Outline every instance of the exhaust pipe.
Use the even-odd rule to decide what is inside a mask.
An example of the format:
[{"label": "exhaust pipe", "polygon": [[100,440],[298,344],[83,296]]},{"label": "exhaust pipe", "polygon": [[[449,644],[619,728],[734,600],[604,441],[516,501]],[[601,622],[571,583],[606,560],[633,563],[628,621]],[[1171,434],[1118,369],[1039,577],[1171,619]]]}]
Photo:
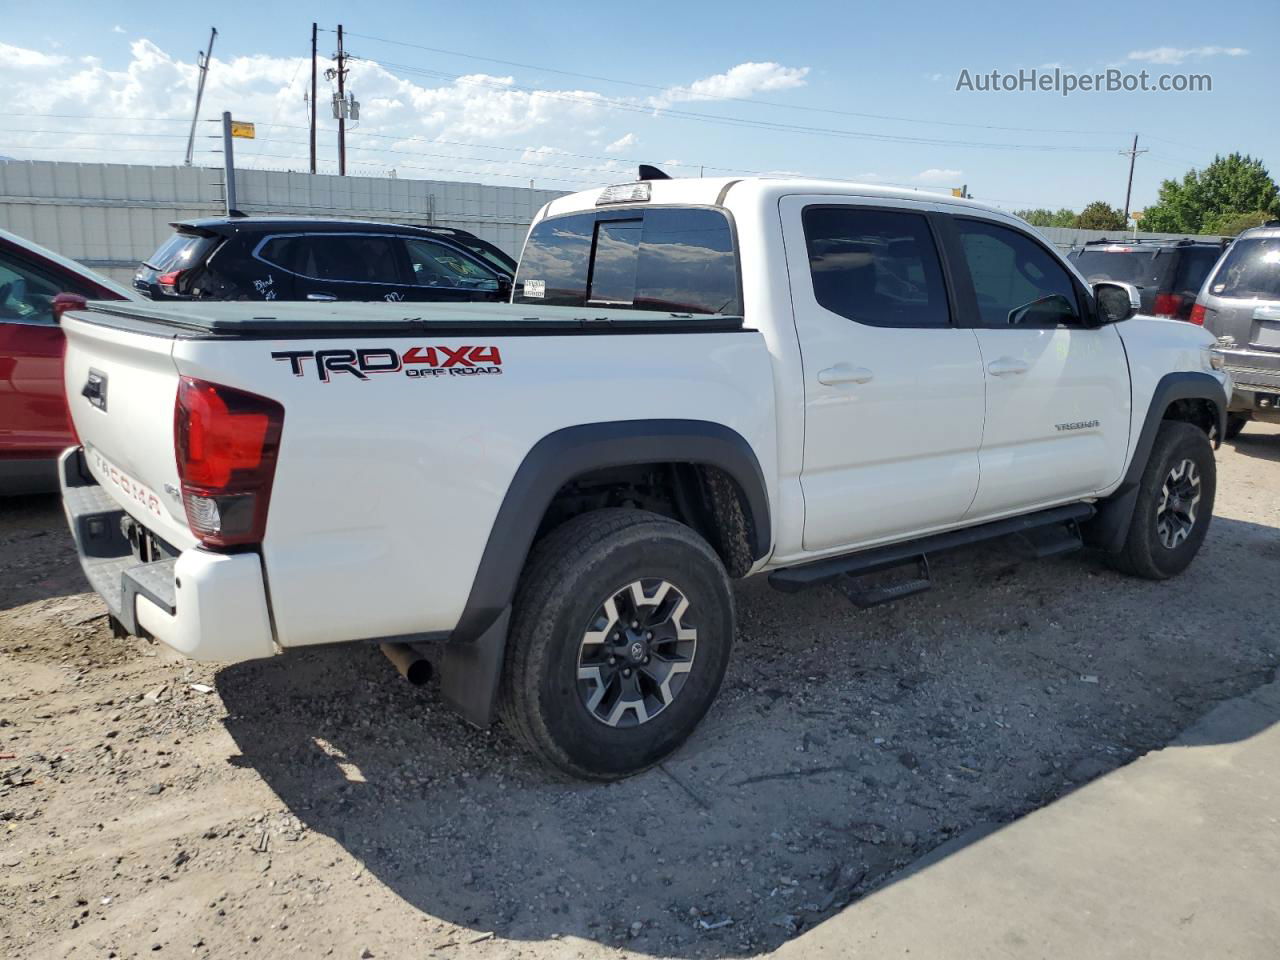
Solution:
[{"label": "exhaust pipe", "polygon": [[401,676],[417,687],[430,681],[433,674],[433,668],[429,660],[410,645],[402,643],[381,643],[379,648],[395,667]]}]

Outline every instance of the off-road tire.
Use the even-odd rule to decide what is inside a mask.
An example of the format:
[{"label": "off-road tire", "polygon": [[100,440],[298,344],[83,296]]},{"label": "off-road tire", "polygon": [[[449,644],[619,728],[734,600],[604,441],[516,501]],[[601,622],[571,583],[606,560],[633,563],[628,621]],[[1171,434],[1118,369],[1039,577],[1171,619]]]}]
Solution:
[{"label": "off-road tire", "polygon": [[[702,537],[688,527],[654,513],[631,509],[605,509],[578,516],[551,532],[532,550],[517,591],[502,678],[499,713],[505,727],[547,763],[574,777],[608,781],[635,774],[661,761],[688,737],[715,700],[729,661],[734,629],[733,601],[728,578],[720,558]],[[670,582],[688,599],[688,622],[696,626],[696,651],[677,695],[646,721],[624,728],[604,723],[583,700],[579,672],[584,633],[605,600],[639,580]]]},{"label": "off-road tire", "polygon": [[[1196,555],[1207,533],[1212,517],[1216,487],[1216,465],[1213,449],[1206,434],[1193,424],[1180,421],[1164,421],[1159,428],[1140,482],[1134,511],[1122,550],[1109,559],[1115,568],[1128,574],[1154,580],[1163,580],[1181,573]],[[1187,461],[1194,464],[1199,480],[1200,499],[1196,507],[1194,524],[1183,540],[1172,547],[1163,542],[1158,526],[1163,490],[1172,472]]]}]

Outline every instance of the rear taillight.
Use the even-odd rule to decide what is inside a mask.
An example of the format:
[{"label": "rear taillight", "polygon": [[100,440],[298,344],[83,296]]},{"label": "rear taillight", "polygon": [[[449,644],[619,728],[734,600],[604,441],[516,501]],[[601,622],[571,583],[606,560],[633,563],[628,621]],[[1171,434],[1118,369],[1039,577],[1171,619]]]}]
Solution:
[{"label": "rear taillight", "polygon": [[1153,311],[1156,316],[1176,318],[1181,308],[1183,300],[1182,295],[1171,293],[1159,293],[1155,298]]},{"label": "rear taillight", "polygon": [[256,543],[263,539],[285,409],[276,401],[235,389],[187,377],[181,377],[175,404],[174,434],[182,498],[189,526],[206,547],[225,547]]},{"label": "rear taillight", "polygon": [[1203,326],[1205,322],[1206,314],[1206,309],[1204,305],[1198,303],[1193,306],[1188,319],[1190,323]]},{"label": "rear taillight", "polygon": [[175,270],[159,275],[156,279],[156,283],[163,288],[165,293],[172,294],[176,292],[177,284],[183,272],[182,270]]}]

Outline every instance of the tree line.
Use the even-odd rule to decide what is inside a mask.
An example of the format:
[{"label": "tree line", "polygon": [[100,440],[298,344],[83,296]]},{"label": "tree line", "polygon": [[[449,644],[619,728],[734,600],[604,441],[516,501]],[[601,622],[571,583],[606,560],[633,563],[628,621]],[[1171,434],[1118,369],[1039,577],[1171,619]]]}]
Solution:
[{"label": "tree line", "polygon": [[[1142,230],[1150,232],[1234,236],[1246,229],[1280,217],[1280,188],[1260,160],[1236,152],[1224,157],[1218,156],[1202,170],[1191,169],[1179,180],[1169,179],[1162,182],[1158,201],[1143,211],[1139,224]],[[1078,213],[1065,207],[1055,211],[1044,208],[1021,210],[1014,212],[1034,226],[1103,230],[1122,230],[1128,228],[1122,211],[1100,200],[1089,204]]]}]

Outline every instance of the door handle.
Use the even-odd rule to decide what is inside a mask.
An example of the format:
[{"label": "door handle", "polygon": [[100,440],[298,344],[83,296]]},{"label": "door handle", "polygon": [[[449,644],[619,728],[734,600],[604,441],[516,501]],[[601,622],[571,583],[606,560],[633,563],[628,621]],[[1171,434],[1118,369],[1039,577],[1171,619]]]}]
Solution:
[{"label": "door handle", "polygon": [[874,376],[872,371],[863,367],[854,367],[847,364],[839,364],[832,367],[820,370],[817,375],[818,382],[825,385],[835,385],[847,383],[866,383],[872,380]]},{"label": "door handle", "polygon": [[321,293],[308,293],[306,296],[306,300],[311,301],[317,301],[328,302],[337,300],[337,296]]},{"label": "door handle", "polygon": [[988,372],[995,376],[1005,376],[1023,374],[1028,371],[1029,365],[1025,360],[1009,357],[1001,357],[991,362],[988,366]]}]

